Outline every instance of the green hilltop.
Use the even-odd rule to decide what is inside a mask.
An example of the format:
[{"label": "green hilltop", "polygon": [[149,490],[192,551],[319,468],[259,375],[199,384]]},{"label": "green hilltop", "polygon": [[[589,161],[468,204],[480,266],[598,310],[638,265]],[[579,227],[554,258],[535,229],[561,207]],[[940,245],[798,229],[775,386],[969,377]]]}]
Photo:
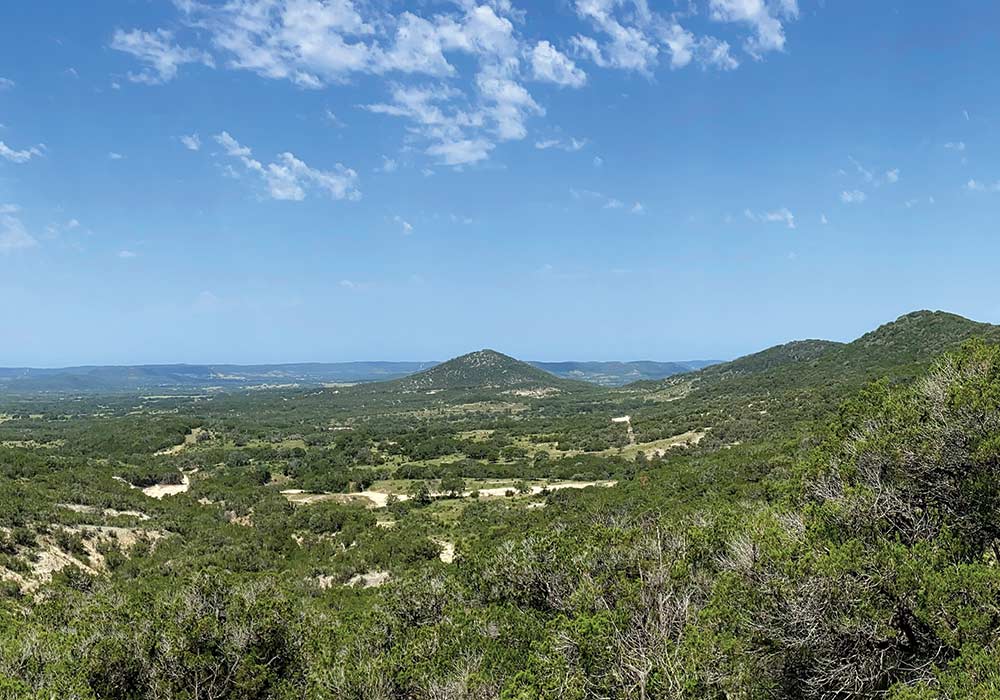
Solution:
[{"label": "green hilltop", "polygon": [[371,385],[373,390],[433,391],[460,389],[471,389],[507,391],[520,389],[529,390],[567,390],[591,388],[581,382],[563,379],[531,365],[491,349],[484,349],[460,356],[429,369],[398,380]]}]

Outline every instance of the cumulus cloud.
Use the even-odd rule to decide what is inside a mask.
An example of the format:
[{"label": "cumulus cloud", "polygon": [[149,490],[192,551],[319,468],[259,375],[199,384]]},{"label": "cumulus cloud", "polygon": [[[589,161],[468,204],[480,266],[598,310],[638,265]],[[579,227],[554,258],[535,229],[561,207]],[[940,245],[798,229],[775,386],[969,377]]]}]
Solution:
[{"label": "cumulus cloud", "polygon": [[16,84],[13,80],[4,77],[0,77],[0,91],[14,88]]},{"label": "cumulus cloud", "polygon": [[[481,111],[450,103],[461,95],[457,90],[446,85],[405,86],[397,84],[392,89],[391,102],[371,104],[364,107],[371,112],[406,118],[413,123],[412,132],[431,143],[424,149],[427,154],[443,165],[458,166],[476,163],[487,158],[496,145],[482,133],[486,126],[486,115]],[[517,129],[516,116],[512,116],[514,124],[508,124],[508,128]]]},{"label": "cumulus cloud", "polygon": [[[671,69],[681,69],[693,63],[707,69],[732,70],[740,66],[728,42],[707,34],[698,35],[680,24],[675,13],[660,13],[653,11],[645,0],[628,3],[617,0],[575,0],[574,5],[577,15],[592,26],[595,35],[578,34],[570,40],[577,55],[591,61],[600,67],[623,69],[649,75],[666,59]],[[784,23],[798,18],[798,8],[794,0],[766,3],[762,0],[709,0],[709,17],[719,23],[733,23],[747,25],[752,35],[745,41],[745,48],[754,58],[761,59],[766,52],[783,50],[785,44]]]},{"label": "cumulus cloud", "polygon": [[251,149],[241,144],[227,132],[223,131],[214,138],[224,150],[225,154],[241,163],[247,171],[260,177],[266,185],[269,194],[273,199],[296,201],[304,200],[308,189],[315,189],[324,192],[334,199],[358,200],[361,195],[358,186],[358,176],[355,171],[337,163],[334,170],[326,171],[312,168],[289,152],[279,154],[276,161],[265,165],[253,158]]},{"label": "cumulus cloud", "polygon": [[549,41],[538,41],[531,53],[531,65],[535,79],[554,83],[558,85],[578,88],[583,86],[586,82],[587,77],[585,72],[576,66],[573,60],[559,51]]},{"label": "cumulus cloud", "polygon": [[857,190],[852,190],[848,191],[843,191],[840,196],[841,202],[848,204],[861,203],[866,202],[867,196],[863,191]]},{"label": "cumulus cloud", "polygon": [[137,253],[130,250],[124,249],[126,250],[121,250],[117,253],[117,257],[124,259],[131,259],[137,257]]},{"label": "cumulus cloud", "polygon": [[944,144],[944,148],[948,150],[952,150],[960,152],[964,152],[966,150],[966,146],[965,142],[961,141],[955,142],[948,142]]},{"label": "cumulus cloud", "polygon": [[201,141],[199,135],[197,133],[189,135],[183,135],[180,137],[180,141],[185,148],[192,151],[199,151],[201,148]]},{"label": "cumulus cloud", "polygon": [[2,141],[0,141],[0,157],[14,163],[21,164],[25,163],[35,157],[39,157],[43,155],[43,146],[36,146],[21,150],[15,150]]},{"label": "cumulus cloud", "polygon": [[710,0],[710,16],[715,21],[747,24],[752,30],[754,35],[746,40],[745,47],[748,53],[758,59],[769,51],[783,51],[786,41],[783,22],[797,19],[799,14],[797,0],[783,0],[768,2],[764,0]]},{"label": "cumulus cloud", "polygon": [[166,83],[176,77],[180,66],[187,64],[200,64],[214,68],[214,61],[211,55],[202,50],[182,47],[173,42],[173,32],[161,29],[150,32],[137,29],[127,31],[119,29],[113,35],[110,48],[130,54],[149,67],[138,73],[128,73],[130,81],[153,85]]},{"label": "cumulus cloud", "polygon": [[109,152],[107,157],[111,160],[121,160],[125,158],[124,155],[117,152]]},{"label": "cumulus cloud", "polygon": [[[693,64],[706,69],[732,70],[740,64],[727,41],[687,29],[678,22],[681,13],[651,11],[647,0],[570,0],[575,13],[587,24],[586,32],[555,40],[526,34],[527,13],[515,9],[511,0],[455,0],[451,3],[413,4],[396,12],[391,3],[356,0],[232,0],[222,3],[173,0],[212,51],[183,46],[169,30],[118,30],[110,45],[137,58],[146,68],[130,79],[148,84],[168,82],[187,64],[219,65],[312,89],[343,83],[363,74],[387,79],[383,86],[388,96],[363,105],[372,112],[405,120],[409,142],[441,166],[463,167],[486,160],[501,142],[526,139],[532,120],[545,116],[545,109],[526,86],[531,80],[572,88],[582,88],[589,79],[578,58],[602,67],[629,70],[650,76],[660,64],[677,70]],[[754,57],[784,47],[784,25],[798,16],[796,0],[706,0],[713,21],[745,26]],[[328,111],[331,122],[339,126],[339,120]]]}]

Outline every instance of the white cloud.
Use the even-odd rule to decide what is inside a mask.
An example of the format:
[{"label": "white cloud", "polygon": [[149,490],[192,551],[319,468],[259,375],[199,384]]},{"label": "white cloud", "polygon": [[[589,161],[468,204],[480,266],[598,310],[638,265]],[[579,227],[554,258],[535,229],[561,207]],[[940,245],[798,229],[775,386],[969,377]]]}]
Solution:
[{"label": "white cloud", "polygon": [[381,172],[387,173],[391,173],[395,172],[398,168],[398,162],[384,155],[382,157],[382,164],[377,170]]},{"label": "white cloud", "polygon": [[781,0],[777,2],[765,2],[765,0],[710,0],[710,17],[717,21],[749,24],[755,34],[744,43],[748,53],[757,58],[770,51],[782,51],[785,46],[785,38],[782,20],[793,20],[798,18],[799,11],[796,0]]},{"label": "white cloud", "polygon": [[955,142],[948,142],[944,144],[944,148],[948,150],[953,150],[959,152],[963,152],[966,150],[966,146],[965,142],[961,141]]},{"label": "white cloud", "polygon": [[[514,8],[511,0],[453,0],[447,3],[392,3],[361,0],[230,0],[213,4],[196,0],[174,0],[189,26],[208,39],[212,53],[179,45],[170,31],[117,31],[111,47],[132,54],[149,67],[130,79],[159,84],[173,78],[184,64],[220,65],[313,89],[346,82],[360,75],[390,78],[387,98],[363,106],[371,112],[406,120],[407,140],[440,165],[461,167],[485,161],[502,141],[526,139],[532,120],[545,115],[545,109],[525,86],[530,79],[579,89],[589,78],[568,52],[603,66],[650,74],[662,62],[676,70],[692,64],[727,71],[740,65],[727,42],[680,26],[681,12],[652,12],[646,0],[570,0],[578,16],[590,25],[594,36],[576,35],[563,45],[525,30],[527,13]],[[716,0],[709,0],[712,20],[747,26],[754,55],[784,46],[783,23],[799,16],[796,0]],[[397,81],[409,75],[423,78],[402,87]],[[327,111],[330,122],[340,127],[339,118]]]},{"label": "white cloud", "polygon": [[14,81],[4,77],[0,77],[0,91],[14,88],[16,84]]},{"label": "white cloud", "polygon": [[192,151],[199,151],[201,147],[201,141],[198,134],[196,133],[189,135],[183,135],[180,137],[180,141],[185,148]]},{"label": "white cloud", "polygon": [[410,234],[413,230],[413,226],[407,221],[400,216],[396,215],[393,220],[400,226],[404,235]]},{"label": "white cloud", "polygon": [[600,168],[604,166],[604,161],[602,157],[595,155],[592,161],[593,166],[596,168]]},{"label": "white cloud", "polygon": [[884,176],[884,181],[888,184],[893,184],[898,182],[900,177],[900,171],[899,168],[887,171]]},{"label": "white cloud", "polygon": [[643,205],[637,201],[629,208],[625,202],[618,198],[608,196],[600,192],[585,189],[579,190],[571,188],[570,192],[574,199],[581,201],[591,201],[600,205],[602,209],[613,210],[627,210],[632,214],[641,214],[645,211]]},{"label": "white cloud", "polygon": [[486,125],[486,115],[481,111],[446,104],[460,97],[459,91],[446,85],[418,86],[395,85],[392,90],[392,101],[388,103],[377,103],[364,106],[371,112],[407,118],[415,124],[411,131],[431,143],[424,151],[441,165],[462,166],[485,160],[496,145],[480,133]]},{"label": "white cloud", "polygon": [[327,121],[333,126],[338,128],[342,128],[346,126],[332,110],[326,109],[324,115]]},{"label": "white cloud", "polygon": [[862,203],[866,201],[867,195],[863,192],[859,190],[853,190],[849,191],[843,191],[840,196],[842,202],[847,204]]},{"label": "white cloud", "polygon": [[107,157],[111,160],[121,160],[125,158],[125,156],[119,153],[115,152],[109,152]]},{"label": "white cloud", "polygon": [[137,253],[129,250],[122,250],[117,253],[117,257],[124,259],[131,259],[137,257]]},{"label": "white cloud", "polygon": [[867,182],[873,182],[875,178],[873,171],[867,168],[854,158],[849,156],[849,159],[863,179]]},{"label": "white cloud", "polygon": [[214,138],[222,146],[227,156],[239,160],[249,172],[257,174],[265,183],[271,197],[280,200],[300,201],[305,199],[307,188],[313,188],[325,192],[332,198],[354,200],[360,199],[357,172],[338,163],[331,172],[312,168],[289,152],[279,154],[276,162],[265,165],[252,157],[251,149],[242,145],[227,132],[223,131]]},{"label": "white cloud", "polygon": [[986,183],[978,181],[974,179],[970,179],[966,186],[968,190],[983,192],[1000,192],[1000,181],[992,183]]},{"label": "white cloud", "polygon": [[22,150],[14,150],[2,141],[0,141],[0,157],[17,164],[23,164],[35,157],[39,157],[43,155],[43,146],[37,146]]},{"label": "white cloud", "polygon": [[15,205],[0,205],[0,255],[37,246],[37,240],[28,233],[20,219],[13,215],[19,210]]},{"label": "white cloud", "polygon": [[198,49],[182,47],[174,43],[172,32],[161,29],[150,32],[137,29],[126,31],[118,29],[115,33],[110,44],[111,48],[134,56],[142,62],[148,64],[148,68],[139,73],[129,73],[128,78],[134,82],[153,85],[165,83],[176,77],[179,67],[186,64],[201,64],[214,68],[214,61],[211,55]]},{"label": "white cloud", "polygon": [[820,217],[820,221],[821,225],[828,225],[829,222],[825,214],[826,213],[821,213]]},{"label": "white cloud", "polygon": [[559,51],[547,41],[538,41],[531,53],[531,63],[534,77],[538,80],[550,82],[563,86],[578,88],[583,86],[586,82],[587,77],[585,72],[577,67],[574,61]]},{"label": "white cloud", "polygon": [[790,229],[796,229],[795,216],[788,208],[784,207],[779,209],[768,212],[760,213],[756,213],[748,209],[744,210],[744,214],[746,218],[752,221],[763,223],[783,223]]},{"label": "white cloud", "polygon": [[575,152],[583,149],[587,143],[586,139],[579,139],[571,137],[569,140],[553,139],[548,139],[536,141],[535,148],[539,150],[543,150],[556,149],[571,152]]}]

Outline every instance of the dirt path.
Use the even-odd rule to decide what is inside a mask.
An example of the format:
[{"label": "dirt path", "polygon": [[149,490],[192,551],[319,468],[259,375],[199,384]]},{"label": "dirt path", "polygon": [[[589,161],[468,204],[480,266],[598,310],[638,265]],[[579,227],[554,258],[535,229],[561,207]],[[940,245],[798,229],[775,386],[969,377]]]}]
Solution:
[{"label": "dirt path", "polygon": [[[373,490],[351,493],[309,493],[299,489],[288,489],[280,492],[294,505],[306,505],[326,501],[345,503],[364,501],[370,508],[383,508],[387,506],[391,493]],[[546,491],[554,491],[566,489],[582,489],[590,487],[613,487],[618,483],[614,479],[603,481],[577,481],[553,483],[542,485],[532,485],[529,492],[523,495],[537,495]],[[509,491],[519,495],[516,489],[513,485],[466,490],[461,494],[461,498],[470,498],[474,492],[478,492],[480,498],[505,497]],[[430,496],[435,499],[447,497],[447,492],[431,492]],[[399,502],[411,500],[411,496],[404,494],[394,494]]]},{"label": "dirt path", "polygon": [[158,484],[141,489],[143,493],[148,496],[159,500],[167,496],[183,493],[189,490],[190,486],[190,479],[187,473],[182,473],[182,480],[180,484]]}]

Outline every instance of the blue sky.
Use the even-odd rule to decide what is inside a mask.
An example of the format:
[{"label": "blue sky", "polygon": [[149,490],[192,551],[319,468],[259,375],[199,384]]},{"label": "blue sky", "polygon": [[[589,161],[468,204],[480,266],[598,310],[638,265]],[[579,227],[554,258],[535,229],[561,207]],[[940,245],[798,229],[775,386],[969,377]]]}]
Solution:
[{"label": "blue sky", "polygon": [[485,346],[537,360],[727,358],[799,337],[850,339],[911,309],[940,308],[1000,323],[998,208],[1000,201],[999,5],[991,2],[764,0],[470,0],[406,2],[387,0],[155,0],[73,3],[40,0],[5,11],[0,38],[0,365],[48,366],[83,363],[332,361],[370,359],[441,359]]}]

